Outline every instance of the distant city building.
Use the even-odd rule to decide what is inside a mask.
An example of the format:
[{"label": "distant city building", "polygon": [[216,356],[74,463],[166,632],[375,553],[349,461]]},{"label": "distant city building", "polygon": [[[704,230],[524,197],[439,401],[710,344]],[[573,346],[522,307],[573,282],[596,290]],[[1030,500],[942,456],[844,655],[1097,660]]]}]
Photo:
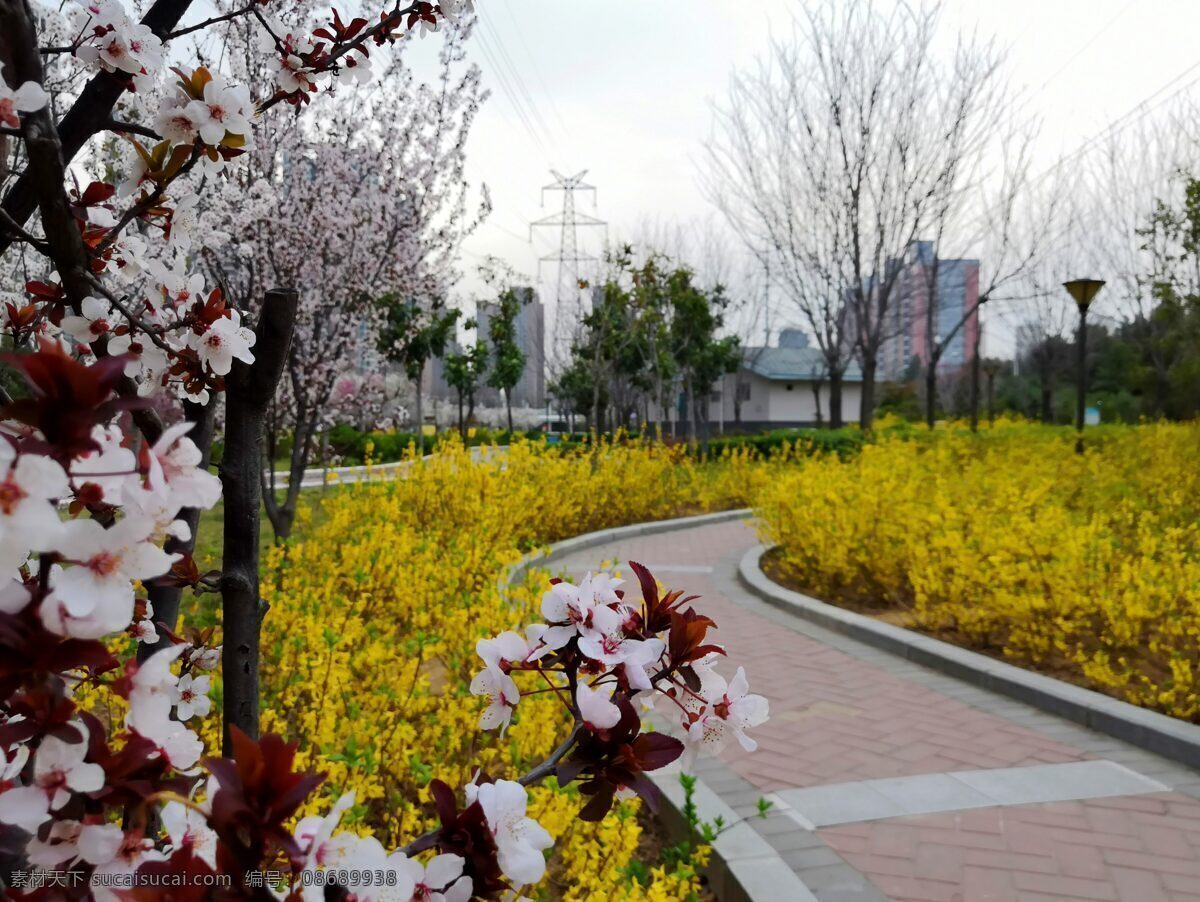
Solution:
[{"label": "distant city building", "polygon": [[[545,385],[545,310],[533,287],[518,287],[513,289],[522,302],[515,324],[516,340],[525,357],[525,370],[512,392],[513,406],[539,408],[544,406],[546,398]],[[476,314],[478,339],[486,343],[489,339],[489,323],[496,305],[484,303],[479,305]],[[487,388],[479,394],[481,402],[490,405],[498,405],[501,401],[498,391]]]},{"label": "distant city building", "polygon": [[[966,320],[950,340],[939,361],[939,369],[956,369],[970,362],[978,327],[979,261],[971,259],[936,259],[933,241],[919,241],[911,243],[902,261],[889,261],[889,271],[896,273],[889,313],[890,323],[886,331],[887,337],[881,349],[879,364],[881,377],[890,380],[903,379],[915,358],[924,364],[929,360],[933,344],[949,334],[966,315]],[[933,336],[928,333],[928,315],[930,291],[936,273],[936,282]]]},{"label": "distant city building", "polygon": [[422,382],[422,390],[429,397],[437,400],[446,401],[457,401],[457,391],[449,385],[446,379],[446,358],[463,353],[464,349],[456,340],[452,340],[447,343],[443,356],[430,358],[424,370]]}]

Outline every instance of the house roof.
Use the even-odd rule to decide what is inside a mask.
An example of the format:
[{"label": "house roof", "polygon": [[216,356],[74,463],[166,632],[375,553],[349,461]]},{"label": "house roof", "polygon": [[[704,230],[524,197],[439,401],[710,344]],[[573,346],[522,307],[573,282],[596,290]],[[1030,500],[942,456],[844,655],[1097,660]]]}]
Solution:
[{"label": "house roof", "polygon": [[[743,353],[744,366],[750,371],[766,379],[776,381],[811,381],[825,378],[827,370],[823,356],[817,348],[745,347]],[[843,382],[860,382],[862,378],[861,369],[855,364],[850,364],[844,373]]]}]

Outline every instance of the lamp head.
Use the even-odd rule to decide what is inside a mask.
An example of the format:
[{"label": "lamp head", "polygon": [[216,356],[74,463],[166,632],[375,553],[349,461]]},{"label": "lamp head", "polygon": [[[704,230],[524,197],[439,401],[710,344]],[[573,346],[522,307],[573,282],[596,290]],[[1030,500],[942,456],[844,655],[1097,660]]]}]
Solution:
[{"label": "lamp head", "polygon": [[1076,279],[1063,283],[1063,286],[1073,298],[1081,311],[1086,311],[1091,302],[1105,284],[1104,280],[1088,279]]}]

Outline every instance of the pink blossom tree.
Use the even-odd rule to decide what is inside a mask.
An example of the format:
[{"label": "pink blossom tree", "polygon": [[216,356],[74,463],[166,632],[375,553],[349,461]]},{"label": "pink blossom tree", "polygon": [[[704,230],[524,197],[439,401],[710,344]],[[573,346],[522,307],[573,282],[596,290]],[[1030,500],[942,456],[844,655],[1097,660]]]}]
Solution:
[{"label": "pink blossom tree", "polygon": [[[461,242],[488,212],[486,190],[477,210],[469,210],[470,190],[464,176],[466,143],[472,121],[484,97],[478,68],[465,60],[469,24],[446,35],[440,47],[436,78],[423,84],[397,56],[348,102],[340,95],[312,102],[307,118],[300,120],[278,108],[264,117],[245,166],[204,200],[200,219],[220,241],[206,245],[202,255],[210,274],[239,309],[256,310],[262,284],[303,286],[283,387],[268,410],[264,502],[277,538],[287,537],[294,520],[303,472],[313,458],[316,436],[338,413],[335,390],[339,378],[353,372],[364,389],[380,381],[385,360],[380,354],[381,297],[402,297],[420,307],[429,308],[446,296],[458,276],[455,264]],[[280,501],[272,464],[285,437],[291,437],[288,485]]]},{"label": "pink blossom tree", "polygon": [[[238,899],[311,898],[314,871],[327,886],[316,894],[358,899],[491,898],[543,875],[549,835],[525,814],[525,786],[554,773],[562,784],[584,776],[585,818],[601,818],[618,792],[647,790],[644,774],[680,756],[684,748],[740,740],[766,716],[764,700],[748,694],[741,671],[727,684],[711,672],[720,649],[706,638],[713,624],[677,592],[662,597],[652,577],[639,567],[642,600],[635,605],[606,576],[550,590],[542,612],[549,622],[480,643],[487,724],[506,721],[521,694],[513,674],[548,672],[571,717],[568,735],[550,757],[516,781],[475,781],[459,792],[439,782],[431,785],[441,825],[395,851],[336,827],[354,797],[342,797],[325,817],[292,819],[323,778],[295,767],[296,746],[275,735],[258,736],[257,661],[259,620],[257,553],[264,417],[289,360],[300,304],[296,284],[262,281],[235,302],[197,272],[192,248],[215,240],[204,220],[225,179],[235,180],[260,139],[254,125],[284,102],[302,111],[320,94],[361,73],[374,52],[461,15],[460,2],[390,4],[370,20],[323,13],[313,28],[273,20],[271,0],[226,7],[195,25],[181,25],[191,0],[155,0],[139,21],[117,0],[82,0],[66,29],[43,24],[27,0],[0,0],[0,129],[12,148],[0,216],[0,253],[23,255],[28,284],[4,314],[6,388],[0,399],[0,843],[6,872],[69,874],[57,887],[4,885],[6,897],[114,898],[113,882],[136,879],[126,898],[176,899]],[[222,594],[222,633],[179,630],[175,611],[160,611],[139,585],[201,585],[215,581]],[[187,553],[191,531],[185,511],[212,507],[221,496],[226,507],[222,572],[202,576]],[[264,38],[253,59],[208,67],[182,49],[179,39],[252,27]],[[224,755],[207,754],[193,723],[207,711],[207,672],[222,666]],[[633,702],[647,693],[664,695],[676,708],[686,741],[643,730]],[[225,448],[219,481],[204,465],[205,421],[218,397],[225,403]],[[124,698],[125,715],[102,720],[79,706],[79,690]],[[58,96],[42,59],[69,71]],[[283,870],[279,887],[254,879],[266,868]],[[113,652],[131,644],[161,648],[141,657]],[[304,127],[319,133],[331,121],[316,115]],[[424,864],[415,856],[434,848],[441,854]],[[333,219],[313,224],[322,232],[339,228]]]}]

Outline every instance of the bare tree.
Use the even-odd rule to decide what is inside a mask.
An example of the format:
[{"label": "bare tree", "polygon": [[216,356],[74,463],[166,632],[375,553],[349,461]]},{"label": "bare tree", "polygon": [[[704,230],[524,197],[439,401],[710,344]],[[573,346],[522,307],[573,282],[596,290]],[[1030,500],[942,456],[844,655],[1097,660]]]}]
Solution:
[{"label": "bare tree", "polygon": [[713,199],[745,237],[775,256],[781,286],[785,286],[809,323],[829,369],[831,421],[838,419],[838,387],[852,348],[863,369],[861,425],[871,427],[880,352],[897,327],[893,311],[901,257],[941,213],[956,210],[1004,111],[1000,55],[993,43],[961,35],[948,58],[933,45],[941,10],[939,4],[899,5],[886,11],[872,0],[826,1],[809,7],[789,39],[777,40],[753,73],[734,76],[729,107],[718,111],[716,137],[709,143],[707,184]]},{"label": "bare tree", "polygon": [[[1035,128],[1030,123],[1019,125],[1000,138],[994,173],[981,170],[988,161],[981,157],[975,162],[981,171],[961,174],[960,186],[942,196],[930,222],[934,251],[927,265],[917,268],[923,281],[925,352],[925,391],[927,424],[932,428],[936,419],[938,391],[938,366],[961,333],[974,323],[973,335],[962,337],[964,362],[977,356],[983,305],[1018,304],[1030,300],[1043,289],[1034,285],[1036,267],[1051,247],[1053,234],[1063,226],[1061,213],[1069,187],[1064,178],[1034,180],[1030,165]],[[973,255],[980,261],[974,299],[953,310],[947,307],[946,260]],[[972,364],[970,375],[972,396],[978,398],[978,367]],[[961,297],[968,298],[967,286],[962,286]]]}]

